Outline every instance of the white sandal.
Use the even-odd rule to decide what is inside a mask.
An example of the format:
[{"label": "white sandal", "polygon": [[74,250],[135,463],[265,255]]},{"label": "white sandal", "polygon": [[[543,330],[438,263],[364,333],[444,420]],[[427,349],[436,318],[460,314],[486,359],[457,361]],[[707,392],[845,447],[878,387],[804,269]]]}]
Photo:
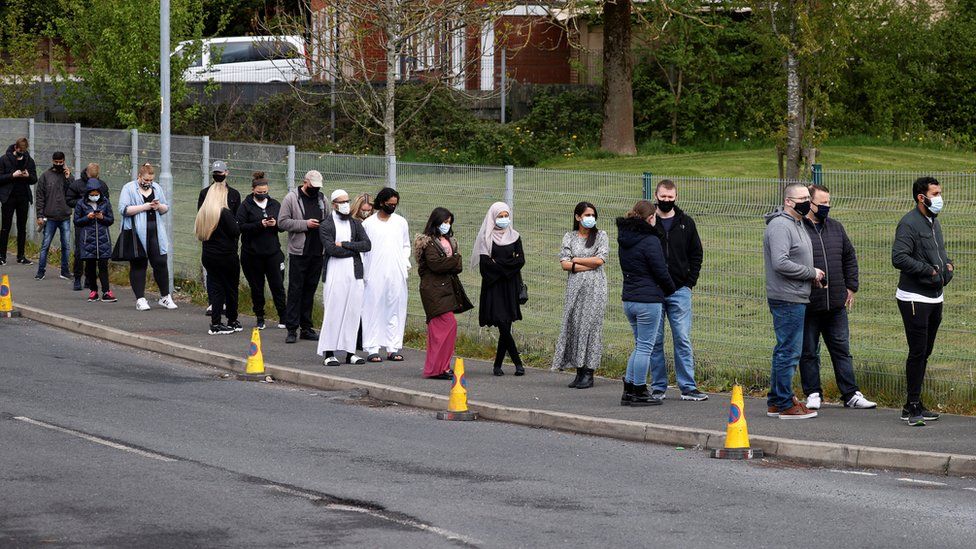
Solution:
[{"label": "white sandal", "polygon": [[324,366],[332,367],[336,367],[340,365],[340,362],[334,356],[326,358],[323,362]]},{"label": "white sandal", "polygon": [[354,365],[362,365],[366,363],[365,359],[354,354],[355,353],[351,353],[347,355],[346,363]]}]

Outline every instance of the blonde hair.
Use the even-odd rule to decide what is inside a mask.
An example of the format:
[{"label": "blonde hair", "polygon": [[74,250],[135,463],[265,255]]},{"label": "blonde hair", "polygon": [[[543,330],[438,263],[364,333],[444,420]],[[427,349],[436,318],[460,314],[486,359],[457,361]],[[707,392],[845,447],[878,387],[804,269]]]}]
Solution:
[{"label": "blonde hair", "polygon": [[354,199],[351,205],[350,211],[350,215],[354,218],[359,219],[359,215],[363,205],[366,204],[371,204],[371,199],[369,193],[361,193]]},{"label": "blonde hair", "polygon": [[100,168],[99,164],[92,162],[87,165],[86,170],[88,177],[93,178],[98,178],[100,174]]},{"label": "blonde hair", "polygon": [[139,167],[138,176],[141,178],[143,175],[148,174],[155,175],[155,171],[153,165],[148,162]]},{"label": "blonde hair", "polygon": [[228,189],[226,183],[214,183],[209,189],[202,205],[196,216],[194,229],[197,238],[202,242],[209,240],[217,226],[219,222],[222,210],[228,207],[227,199],[228,193]]}]

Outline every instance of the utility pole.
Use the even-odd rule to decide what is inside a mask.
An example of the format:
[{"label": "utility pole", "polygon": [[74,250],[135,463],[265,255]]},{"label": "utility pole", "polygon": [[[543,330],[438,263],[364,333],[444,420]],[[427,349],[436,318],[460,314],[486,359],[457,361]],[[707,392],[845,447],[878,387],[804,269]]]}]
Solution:
[{"label": "utility pole", "polygon": [[[171,106],[170,57],[170,0],[160,0],[160,82],[161,104],[160,133],[160,170],[159,183],[162,188],[172,210],[174,206],[173,181],[171,169],[170,128]],[[170,293],[174,291],[174,260],[175,244],[173,240],[173,213],[171,210],[166,225],[169,244],[167,257]]]}]

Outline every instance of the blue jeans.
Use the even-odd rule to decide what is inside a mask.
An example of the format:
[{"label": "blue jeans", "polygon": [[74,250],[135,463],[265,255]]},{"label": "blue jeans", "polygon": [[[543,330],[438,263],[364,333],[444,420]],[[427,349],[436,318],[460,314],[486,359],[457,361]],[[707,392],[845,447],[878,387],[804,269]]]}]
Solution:
[{"label": "blue jeans", "polygon": [[661,303],[651,303],[629,302],[623,302],[625,316],[631,324],[635,340],[635,348],[629,358],[624,381],[637,385],[645,385],[647,381],[647,376],[659,326],[661,322],[663,307]]},{"label": "blue jeans", "polygon": [[651,360],[652,389],[664,391],[667,387],[668,379],[664,350],[665,315],[671,328],[674,352],[674,367],[677,384],[683,394],[697,389],[694,377],[694,361],[690,335],[692,324],[692,296],[690,287],[682,287],[670,296],[666,297]]},{"label": "blue jeans", "polygon": [[770,391],[767,397],[767,406],[774,407],[781,411],[791,408],[793,404],[792,380],[801,355],[804,327],[806,304],[769,299],[768,304],[773,317],[773,324],[777,342],[772,355],[770,382]]},{"label": "blue jeans", "polygon": [[37,273],[39,275],[45,274],[49,250],[51,244],[56,231],[60,230],[61,256],[61,274],[66,277],[70,276],[69,264],[69,253],[71,249],[69,242],[69,236],[71,225],[71,219],[59,221],[46,220],[44,227],[44,232]]}]

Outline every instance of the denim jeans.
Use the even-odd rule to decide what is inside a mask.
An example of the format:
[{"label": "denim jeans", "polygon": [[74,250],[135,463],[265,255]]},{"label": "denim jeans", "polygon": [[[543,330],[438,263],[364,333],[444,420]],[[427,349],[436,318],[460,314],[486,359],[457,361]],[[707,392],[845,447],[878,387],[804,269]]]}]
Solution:
[{"label": "denim jeans", "polygon": [[820,376],[820,340],[822,336],[830,355],[837,385],[845,402],[854,396],[855,392],[859,390],[856,384],[850,348],[848,315],[845,307],[826,311],[806,311],[802,353],[799,365],[802,386],[805,395],[822,392]]},{"label": "denim jeans", "polygon": [[637,385],[645,385],[655,342],[657,338],[657,332],[661,322],[663,307],[661,303],[651,303],[629,302],[625,301],[623,305],[625,315],[632,327],[635,341],[635,348],[629,358],[624,381]]},{"label": "denim jeans", "polygon": [[69,241],[69,236],[71,225],[71,219],[61,221],[55,221],[49,220],[45,221],[43,238],[38,265],[37,274],[41,275],[45,274],[47,264],[49,249],[53,240],[55,232],[60,230],[61,258],[61,273],[65,276],[70,276],[70,270],[69,255],[71,248]]},{"label": "denim jeans", "polygon": [[652,389],[664,391],[667,387],[668,379],[664,350],[665,315],[671,328],[674,352],[674,366],[677,385],[683,394],[697,389],[694,377],[694,361],[690,335],[692,324],[692,296],[690,287],[682,287],[670,296],[666,297],[651,360]]},{"label": "denim jeans", "polygon": [[795,370],[801,355],[805,316],[806,304],[769,299],[768,304],[773,317],[774,330],[777,342],[772,354],[770,384],[770,391],[767,397],[767,405],[771,407],[776,406],[781,412],[793,406],[792,401],[793,397],[792,382]]}]

